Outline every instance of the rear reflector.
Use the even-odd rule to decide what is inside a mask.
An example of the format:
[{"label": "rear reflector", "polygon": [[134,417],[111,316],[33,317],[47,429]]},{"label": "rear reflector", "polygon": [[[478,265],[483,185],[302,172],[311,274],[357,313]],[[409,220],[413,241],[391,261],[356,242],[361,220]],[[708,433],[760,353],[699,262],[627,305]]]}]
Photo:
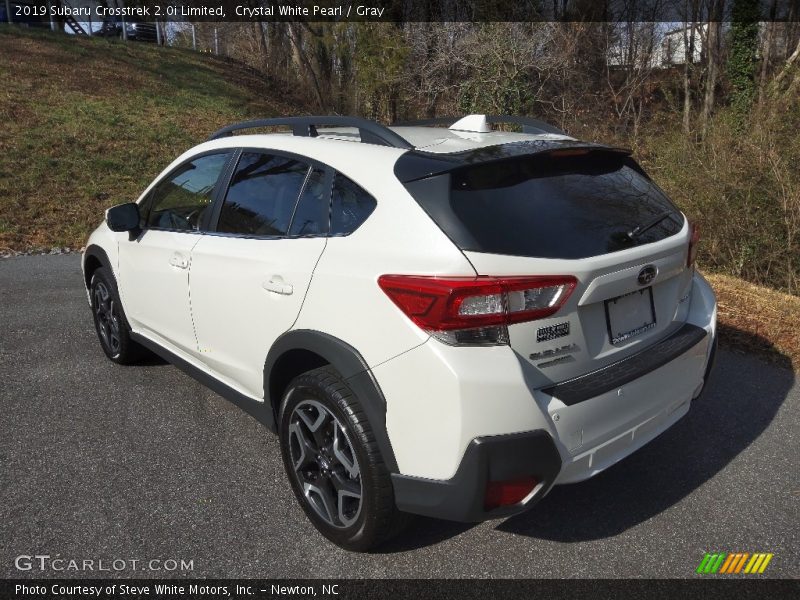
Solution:
[{"label": "rear reflector", "polygon": [[534,489],[539,482],[533,477],[525,477],[516,479],[503,481],[491,481],[487,483],[484,502],[484,506],[485,510],[491,510],[503,506],[508,506],[516,504],[524,500]]},{"label": "rear reflector", "polygon": [[428,331],[450,331],[506,325],[535,320],[551,316],[563,306],[577,285],[576,278],[569,276],[498,277],[481,276],[468,278],[395,275],[383,275],[378,280],[380,287],[399,308],[418,326]]}]

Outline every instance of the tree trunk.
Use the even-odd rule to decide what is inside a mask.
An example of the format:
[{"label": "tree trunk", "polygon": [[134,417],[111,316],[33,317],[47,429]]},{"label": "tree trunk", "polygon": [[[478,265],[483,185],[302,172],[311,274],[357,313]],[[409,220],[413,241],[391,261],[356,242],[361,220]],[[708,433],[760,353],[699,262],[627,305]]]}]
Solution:
[{"label": "tree trunk", "polygon": [[758,104],[762,106],[766,90],[769,67],[772,51],[775,27],[776,25],[774,21],[777,8],[777,0],[773,0],[771,4],[770,13],[771,20],[765,24],[766,29],[766,33],[762,47],[761,58],[761,65],[759,81]]},{"label": "tree trunk", "polygon": [[790,5],[789,15],[784,24],[783,30],[785,43],[784,50],[782,57],[788,57],[791,53],[795,43],[800,42],[800,38],[795,42],[798,30],[798,6],[799,2],[792,2]]},{"label": "tree trunk", "polygon": [[302,47],[301,35],[296,23],[287,23],[288,31],[293,50],[292,54],[293,60],[301,75],[305,74],[305,78],[313,87],[320,110],[324,110],[325,106],[324,100],[317,76],[307,56]]},{"label": "tree trunk", "polygon": [[691,131],[691,118],[692,98],[691,81],[693,58],[694,60],[696,11],[696,3],[693,3],[693,12],[691,20],[687,25],[683,32],[685,61],[684,70],[684,98],[683,121],[683,127],[684,133],[688,136]]},{"label": "tree trunk", "polygon": [[701,118],[703,137],[706,135],[711,116],[715,106],[715,94],[720,62],[720,37],[721,23],[724,7],[724,0],[717,0],[713,5],[709,20],[706,40],[707,70],[703,109]]},{"label": "tree trunk", "polygon": [[268,63],[267,57],[268,55],[264,33],[261,22],[254,22],[253,25],[254,32],[258,45],[260,57],[259,61],[263,69]]},{"label": "tree trunk", "polygon": [[[783,68],[774,81],[774,87],[776,92],[780,90],[784,80],[791,72],[796,62],[798,62],[800,58],[800,40],[798,40],[797,46],[792,54],[787,60]],[[791,89],[796,86],[797,82],[800,81],[800,69],[798,69],[798,73],[795,74],[794,81],[790,81],[786,89]]]},{"label": "tree trunk", "polygon": [[760,106],[763,102],[767,83],[767,79],[769,68],[769,64],[771,57],[771,52],[773,41],[775,23],[771,22],[766,23],[766,33],[761,54],[761,66],[759,80],[758,102]]}]

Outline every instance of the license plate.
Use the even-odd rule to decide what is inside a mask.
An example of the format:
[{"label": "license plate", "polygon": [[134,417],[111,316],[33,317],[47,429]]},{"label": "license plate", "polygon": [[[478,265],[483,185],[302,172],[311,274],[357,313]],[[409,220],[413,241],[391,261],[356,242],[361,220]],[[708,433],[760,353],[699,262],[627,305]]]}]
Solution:
[{"label": "license plate", "polygon": [[648,287],[605,301],[605,309],[610,342],[616,345],[655,327],[656,319],[653,299],[652,288]]}]

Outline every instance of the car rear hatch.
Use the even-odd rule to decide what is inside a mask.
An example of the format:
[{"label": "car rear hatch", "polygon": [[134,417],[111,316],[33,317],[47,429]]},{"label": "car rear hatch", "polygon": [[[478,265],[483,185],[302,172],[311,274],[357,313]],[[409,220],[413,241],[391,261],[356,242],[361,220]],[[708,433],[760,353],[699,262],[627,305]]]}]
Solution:
[{"label": "car rear hatch", "polygon": [[408,190],[469,259],[479,276],[508,277],[553,275],[575,277],[575,285],[565,303],[552,316],[509,325],[509,344],[529,368],[530,385],[538,389],[578,377],[627,358],[676,331],[686,319],[693,270],[686,265],[692,229],[682,214],[624,150],[573,143],[569,145],[532,146],[533,152],[503,147],[492,158],[483,148],[480,161],[466,159],[447,171],[428,164],[425,175],[405,183]]}]

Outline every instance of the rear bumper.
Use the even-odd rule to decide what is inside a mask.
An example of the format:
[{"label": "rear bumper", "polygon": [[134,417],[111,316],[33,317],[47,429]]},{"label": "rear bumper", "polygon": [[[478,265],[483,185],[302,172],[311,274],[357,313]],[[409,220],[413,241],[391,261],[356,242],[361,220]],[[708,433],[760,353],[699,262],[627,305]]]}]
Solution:
[{"label": "rear bumper", "polygon": [[[635,355],[580,378],[592,391],[559,384],[539,387],[532,381],[530,364],[507,347],[455,348],[428,342],[371,370],[387,399],[387,429],[400,473],[394,476],[397,504],[405,511],[455,520],[472,521],[501,517],[526,509],[540,499],[553,484],[571,483],[587,479],[620,461],[669,428],[689,411],[692,400],[700,395],[711,372],[716,342],[716,303],[712,289],[698,273],[686,319],[669,337]],[[533,432],[546,436],[559,455],[554,483],[549,476],[536,477],[545,483],[521,505],[489,512],[482,510],[487,481],[498,480],[493,474],[500,459],[480,459],[481,446]],[[509,453],[514,468],[508,472],[509,478],[541,471],[538,450],[521,448]]]},{"label": "rear bumper", "polygon": [[[529,509],[545,496],[554,484],[581,481],[599,473],[652,440],[686,414],[690,407],[690,397],[684,397],[604,443],[579,453],[567,452],[568,457],[563,458],[549,432],[542,430],[511,434],[479,437],[471,441],[454,476],[446,481],[396,474],[392,474],[396,502],[399,509],[406,512],[455,521],[470,522],[506,517]],[[708,379],[715,357],[716,335],[691,325],[687,325],[671,337],[631,359],[641,358],[643,362],[629,361],[628,368],[638,364],[639,369],[626,383],[636,379],[647,379],[648,374],[664,366],[667,370],[680,372],[683,361],[696,362],[691,354],[710,348],[705,370],[704,383]],[[487,511],[483,506],[487,482],[513,479],[532,475],[539,483],[532,494],[520,503]],[[652,356],[665,358],[664,364],[653,367]]]},{"label": "rear bumper", "polygon": [[[559,433],[558,439],[567,447],[562,449],[563,466],[556,483],[573,483],[590,478],[630,455],[673,425],[689,411],[692,401],[701,394],[711,372],[717,340],[716,301],[710,286],[699,274],[695,274],[691,304],[686,324],[659,345],[651,347],[623,362],[641,368],[629,382],[624,368],[611,368],[610,373],[620,385],[572,406],[562,401],[558,395],[548,396],[549,414],[559,414],[560,420],[554,423]],[[561,386],[554,386],[550,389],[555,392]],[[683,350],[680,354],[672,355],[677,350]],[[566,391],[576,391],[565,386]]]},{"label": "rear bumper", "polygon": [[[393,474],[392,478],[397,506],[403,511],[431,517],[466,522],[476,522],[499,517],[505,517],[528,509],[546,494],[555,481],[561,467],[561,457],[550,435],[546,431],[539,430],[530,432],[474,438],[469,445],[454,477],[448,480],[436,480]],[[485,490],[488,482],[508,480],[532,475],[539,483],[523,502],[487,511],[484,507]]]},{"label": "rear bumper", "polygon": [[[583,389],[578,386],[555,386],[546,391],[554,395],[552,403],[561,406],[553,410],[560,418],[556,425],[566,446],[563,456],[563,465],[556,484],[575,483],[594,476],[631,454],[668,429],[689,412],[692,400],[700,394],[708,375],[716,337],[714,332],[687,323],[674,334],[660,343],[622,362],[611,365],[609,374],[598,372],[584,376],[598,385],[598,393],[591,398],[571,404],[572,394]],[[617,384],[607,389],[601,387],[610,377]],[[629,419],[619,418],[627,412],[631,415]],[[559,392],[563,393],[566,401],[562,401]]]}]

